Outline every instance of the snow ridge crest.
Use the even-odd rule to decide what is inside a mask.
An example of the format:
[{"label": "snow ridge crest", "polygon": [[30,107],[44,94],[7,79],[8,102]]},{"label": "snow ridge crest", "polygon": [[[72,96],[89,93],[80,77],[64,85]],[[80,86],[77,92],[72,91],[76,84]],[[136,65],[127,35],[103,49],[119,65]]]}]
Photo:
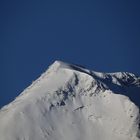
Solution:
[{"label": "snow ridge crest", "polygon": [[12,102],[8,105],[4,107],[0,110],[0,138],[3,140],[62,140],[78,140],[76,139],[85,140],[93,140],[94,137],[97,140],[140,140],[139,131],[139,110],[137,106],[140,106],[138,100],[140,97],[138,93],[140,93],[140,81],[138,77],[130,73],[118,72],[120,73],[104,73],[92,71],[78,65],[69,64],[61,61],[55,61],[49,68],[45,73],[44,73],[35,81],[18,97]]}]

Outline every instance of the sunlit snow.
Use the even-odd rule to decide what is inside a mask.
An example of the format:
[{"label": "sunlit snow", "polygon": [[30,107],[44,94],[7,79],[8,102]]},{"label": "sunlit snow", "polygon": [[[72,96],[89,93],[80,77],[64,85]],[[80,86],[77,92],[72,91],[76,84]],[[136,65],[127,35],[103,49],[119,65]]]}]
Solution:
[{"label": "sunlit snow", "polygon": [[[119,72],[117,73],[103,73],[91,71],[76,65],[73,65],[58,61],[55,61],[44,74],[40,75],[42,76],[34,82],[26,89],[12,102],[8,105],[3,107],[0,111],[0,140],[139,140],[139,110],[137,106],[135,106],[139,104],[137,102],[133,103],[130,99],[131,95],[136,96],[137,92],[140,92],[140,78],[132,74]],[[131,91],[131,94],[128,92]]]}]

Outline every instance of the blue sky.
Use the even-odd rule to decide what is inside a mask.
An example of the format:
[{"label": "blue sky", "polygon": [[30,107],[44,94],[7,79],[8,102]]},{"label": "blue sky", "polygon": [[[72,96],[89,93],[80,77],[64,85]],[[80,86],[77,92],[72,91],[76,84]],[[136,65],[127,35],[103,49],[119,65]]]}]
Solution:
[{"label": "blue sky", "polygon": [[43,72],[45,71],[50,64],[57,59],[71,63],[83,65],[90,69],[97,71],[109,72],[122,71],[131,72],[140,75],[140,0],[90,0],[71,1],[53,0],[26,0],[22,1],[18,0],[0,0],[0,60],[1,64],[0,73],[1,80],[0,81],[0,107],[12,101],[24,89]]}]

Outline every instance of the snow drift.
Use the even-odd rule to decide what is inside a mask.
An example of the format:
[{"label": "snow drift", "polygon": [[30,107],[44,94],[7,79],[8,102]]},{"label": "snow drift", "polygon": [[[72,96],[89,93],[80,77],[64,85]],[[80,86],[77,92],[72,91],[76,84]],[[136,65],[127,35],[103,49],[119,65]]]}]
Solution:
[{"label": "snow drift", "polygon": [[114,73],[102,73],[91,71],[77,65],[73,65],[58,61],[55,61],[43,75],[34,82],[26,89],[12,102],[0,110],[0,140],[140,140],[139,135],[139,110],[137,106],[139,106],[138,98],[140,93],[140,78],[135,76],[134,74],[122,72]]}]

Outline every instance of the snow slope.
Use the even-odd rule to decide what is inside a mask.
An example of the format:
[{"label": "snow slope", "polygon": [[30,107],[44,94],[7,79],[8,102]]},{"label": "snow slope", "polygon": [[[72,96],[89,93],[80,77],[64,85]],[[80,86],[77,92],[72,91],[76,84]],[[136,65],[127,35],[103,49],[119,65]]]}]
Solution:
[{"label": "snow slope", "polygon": [[[91,71],[77,65],[73,65],[58,61],[55,61],[44,74],[31,85],[12,102],[0,110],[0,140],[140,140],[139,135],[139,110],[137,106],[139,106],[138,100],[140,89],[140,78],[130,73],[119,72],[117,73],[102,73]],[[135,103],[135,104],[131,101],[132,99]]]}]

